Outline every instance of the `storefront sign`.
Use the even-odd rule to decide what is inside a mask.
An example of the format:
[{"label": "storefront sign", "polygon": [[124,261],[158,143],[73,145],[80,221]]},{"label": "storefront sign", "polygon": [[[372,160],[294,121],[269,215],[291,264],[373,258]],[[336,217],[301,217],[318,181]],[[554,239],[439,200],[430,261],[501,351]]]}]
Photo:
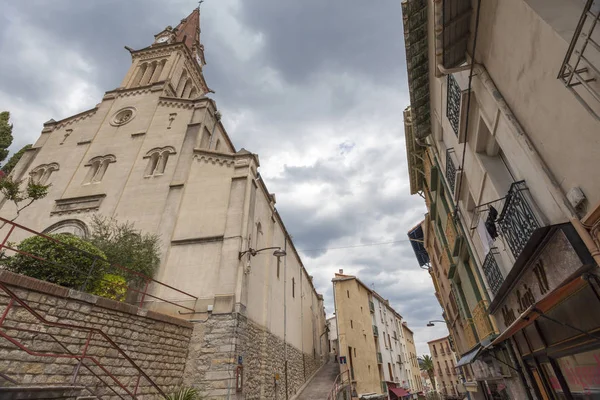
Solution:
[{"label": "storefront sign", "polygon": [[578,269],[582,267],[582,263],[575,250],[562,230],[558,229],[535,258],[531,260],[525,268],[525,272],[518,278],[518,282],[507,295],[494,315],[502,332],[516,320],[518,316],[524,312],[531,306],[542,299],[549,293],[559,287]]}]

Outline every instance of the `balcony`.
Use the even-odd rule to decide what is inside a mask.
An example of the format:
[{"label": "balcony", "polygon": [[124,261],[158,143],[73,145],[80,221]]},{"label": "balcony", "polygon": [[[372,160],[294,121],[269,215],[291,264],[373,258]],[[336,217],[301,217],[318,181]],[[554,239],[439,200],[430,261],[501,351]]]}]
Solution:
[{"label": "balcony", "polygon": [[447,117],[454,132],[458,137],[459,133],[460,116],[461,94],[461,90],[455,78],[449,73],[447,80],[447,106],[446,111]]},{"label": "balcony", "polygon": [[371,301],[369,301],[369,308],[371,313],[374,313],[375,311],[374,303]]},{"label": "balcony", "polygon": [[524,181],[519,181],[511,184],[509,191],[506,196],[504,206],[501,214],[497,222],[501,232],[505,239],[515,259],[517,259],[520,254],[536,229],[540,228],[540,224],[536,217],[531,204],[532,200],[528,198],[528,189]]},{"label": "balcony", "polygon": [[473,321],[478,337],[482,340],[495,333],[496,333],[495,329],[491,322],[490,318],[487,311],[488,307],[488,302],[482,299],[472,311]]},{"label": "balcony", "polygon": [[382,353],[378,352],[377,353],[377,360],[378,364],[383,364],[382,355]]},{"label": "balcony", "polygon": [[466,344],[467,344],[468,349],[472,349],[474,347],[478,344],[478,340],[475,334],[475,331],[473,323],[471,319],[468,319],[466,322],[464,331]]},{"label": "balcony", "polygon": [[501,286],[504,281],[504,278],[499,268],[496,260],[497,248],[492,248],[487,254],[482,267],[491,291],[495,295],[497,294]]},{"label": "balcony", "polygon": [[452,158],[451,154],[455,152],[453,148],[449,148],[446,152],[446,177],[453,196],[455,192],[455,190],[457,173],[457,169],[455,164]]},{"label": "balcony", "polygon": [[378,329],[376,325],[373,325],[373,334],[376,338],[377,337],[379,336],[378,331]]},{"label": "balcony", "polygon": [[558,77],[569,90],[575,95],[577,99],[596,119],[600,120],[600,85],[598,81],[600,77],[600,28],[598,28],[600,17],[600,5],[597,0],[587,0],[564,59]]}]

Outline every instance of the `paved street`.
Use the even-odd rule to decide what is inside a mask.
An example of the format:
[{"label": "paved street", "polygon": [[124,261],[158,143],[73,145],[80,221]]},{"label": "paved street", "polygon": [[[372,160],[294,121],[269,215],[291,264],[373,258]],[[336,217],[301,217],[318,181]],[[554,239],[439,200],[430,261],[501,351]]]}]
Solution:
[{"label": "paved street", "polygon": [[339,367],[336,362],[330,361],[321,369],[305,389],[296,400],[318,400],[327,399],[327,396],[333,385],[336,377],[339,373]]}]

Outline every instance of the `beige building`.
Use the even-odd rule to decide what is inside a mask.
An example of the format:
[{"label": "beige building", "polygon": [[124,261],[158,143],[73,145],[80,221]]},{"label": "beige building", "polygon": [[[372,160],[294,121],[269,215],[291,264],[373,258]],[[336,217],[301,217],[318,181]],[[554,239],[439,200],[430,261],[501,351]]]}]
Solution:
[{"label": "beige building", "polygon": [[[259,156],[244,149],[236,149],[220,120],[215,102],[208,97],[210,91],[203,76],[204,48],[200,41],[199,10],[195,10],[175,28],[168,27],[149,39],[149,46],[138,50],[129,49],[133,61],[119,87],[107,92],[97,105],[76,115],[46,122],[39,138],[24,155],[12,173],[17,180],[28,177],[51,185],[48,196],[32,205],[18,219],[18,223],[40,232],[67,232],[85,236],[93,212],[133,222],[138,229],[160,235],[162,244],[161,263],[156,279],[200,298],[195,304],[196,314],[191,317],[196,326],[186,368],[186,384],[199,386],[211,398],[275,398],[285,398],[285,391],[292,395],[319,366],[327,352],[323,298],[317,293],[276,208],[275,194],[269,192],[258,172]],[[177,303],[189,300],[176,291],[151,287],[154,294]],[[267,247],[281,247],[288,255],[276,258],[271,251],[254,252]],[[9,217],[15,212],[11,203],[3,203],[2,214]],[[235,377],[243,366],[243,387],[236,390]],[[163,312],[172,312],[163,302],[152,305]],[[16,232],[9,239],[16,242],[24,237]]]},{"label": "beige building", "polygon": [[[552,1],[518,0],[474,2],[466,0],[406,0],[402,3],[411,104],[409,121],[411,138],[407,137],[412,192],[423,194],[429,210],[428,221],[442,246],[429,257],[437,259],[454,292],[460,321],[464,321],[465,347],[457,365],[470,364],[478,386],[473,389],[479,399],[486,393],[502,398],[576,398],[600,387],[583,384],[572,371],[593,367],[598,344],[587,347],[577,338],[600,329],[598,300],[600,229],[600,181],[596,178],[600,125],[600,30],[598,22],[600,7],[597,1]],[[447,320],[453,305],[444,304]]]},{"label": "beige building", "polygon": [[332,279],[333,284],[337,330],[337,339],[339,343],[340,372],[350,377],[354,394],[359,396],[365,394],[380,394],[393,399],[396,393],[410,393],[415,395],[423,390],[414,341],[413,333],[399,314],[390,306],[388,301],[367,286],[355,276],[345,275],[342,270]]},{"label": "beige building", "polygon": [[402,330],[406,345],[406,362],[403,364],[410,383],[410,388],[413,393],[422,392],[424,389],[422,381],[420,378],[421,371],[418,362],[418,357],[415,344],[413,331],[409,329],[406,322],[402,322]]},{"label": "beige building", "polygon": [[458,389],[458,385],[460,384],[460,380],[455,368],[456,358],[455,354],[451,349],[448,336],[427,342],[433,362],[435,374],[434,372],[437,393],[443,394],[445,399],[462,399],[463,397]]}]

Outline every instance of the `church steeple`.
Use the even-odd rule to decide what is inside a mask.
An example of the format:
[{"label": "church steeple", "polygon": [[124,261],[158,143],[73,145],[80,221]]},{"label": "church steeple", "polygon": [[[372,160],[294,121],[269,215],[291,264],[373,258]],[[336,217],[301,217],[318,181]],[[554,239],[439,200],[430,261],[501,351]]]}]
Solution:
[{"label": "church steeple", "polygon": [[202,73],[203,66],[206,64],[204,56],[204,48],[200,41],[200,8],[195,8],[186,18],[182,19],[176,27],[168,26],[163,30],[155,35],[154,43],[150,46],[140,50],[129,49],[133,58],[133,65],[123,82],[123,87],[128,88],[141,87],[161,82],[166,82],[165,92],[169,96],[190,99],[212,92],[207,86]]}]

